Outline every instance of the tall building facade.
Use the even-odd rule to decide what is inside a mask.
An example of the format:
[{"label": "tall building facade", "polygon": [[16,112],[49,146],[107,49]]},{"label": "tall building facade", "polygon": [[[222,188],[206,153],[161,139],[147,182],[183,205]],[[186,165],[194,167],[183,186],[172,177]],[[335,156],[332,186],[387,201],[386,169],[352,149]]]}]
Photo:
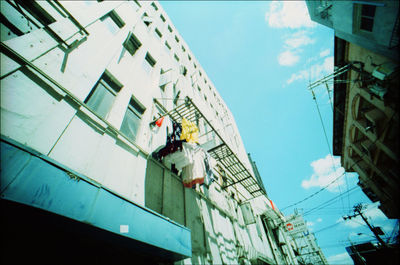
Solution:
[{"label": "tall building facade", "polygon": [[322,0],[320,1],[306,1],[310,17],[313,21],[331,28],[335,30],[335,36],[348,42],[355,44],[373,52],[391,58],[398,58],[399,32],[399,2],[382,0],[372,1],[340,1]]},{"label": "tall building facade", "polygon": [[[126,262],[195,264],[298,264],[289,241],[283,225],[284,217],[268,198],[255,164],[248,157],[232,114],[203,69],[158,2],[142,1],[1,1],[1,206],[6,218],[2,218],[2,240],[7,242],[2,259],[6,262],[53,263],[115,263]],[[180,139],[185,134],[186,143]]]},{"label": "tall building facade", "polygon": [[399,218],[400,214],[398,209],[400,176],[399,169],[399,142],[398,138],[399,128],[398,105],[399,95],[397,87],[399,86],[399,56],[398,52],[399,34],[399,1],[355,1],[351,2],[329,1],[306,1],[311,19],[335,30],[334,57],[335,71],[332,75],[334,84],[333,155],[341,155],[341,163],[347,172],[357,172],[359,176],[359,185],[372,202],[380,201],[380,208],[388,218]]}]

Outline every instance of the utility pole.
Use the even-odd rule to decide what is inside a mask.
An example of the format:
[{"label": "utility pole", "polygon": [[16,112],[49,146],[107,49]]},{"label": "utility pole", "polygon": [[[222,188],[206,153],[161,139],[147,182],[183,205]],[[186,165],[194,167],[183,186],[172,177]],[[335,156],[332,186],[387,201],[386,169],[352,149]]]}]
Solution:
[{"label": "utility pole", "polygon": [[358,204],[357,204],[353,207],[354,209],[354,214],[350,216],[344,216],[343,219],[345,220],[353,218],[359,215],[361,216],[361,217],[364,221],[375,236],[379,242],[382,246],[386,247],[386,243],[382,240],[374,227],[370,224],[369,223],[366,217],[364,216],[362,211],[363,207],[360,203]]}]

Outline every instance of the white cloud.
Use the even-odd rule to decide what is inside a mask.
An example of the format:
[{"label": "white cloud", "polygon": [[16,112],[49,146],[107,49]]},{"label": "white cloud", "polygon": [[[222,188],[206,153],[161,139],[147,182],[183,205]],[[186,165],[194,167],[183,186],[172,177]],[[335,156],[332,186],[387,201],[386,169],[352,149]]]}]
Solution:
[{"label": "white cloud", "polygon": [[[376,202],[367,206],[362,212],[368,219],[372,219],[374,223],[375,222],[381,220],[386,220],[387,218],[378,207],[379,203],[380,202]],[[365,222],[364,221],[361,217],[362,216],[357,216],[350,219],[348,219],[344,222],[345,226],[347,226],[353,228],[364,226],[366,226]]]},{"label": "white cloud", "polygon": [[319,218],[315,221],[320,222],[324,221],[323,220],[322,218]]},{"label": "white cloud", "polygon": [[330,53],[330,49],[326,49],[326,50],[321,51],[319,55],[321,58],[328,56]]},{"label": "white cloud", "polygon": [[378,207],[379,205],[379,201],[368,206],[368,208],[364,211],[366,216],[370,218],[375,220],[378,219],[385,219],[387,218],[383,213]]},{"label": "white cloud", "polygon": [[[339,192],[338,186],[344,185],[344,178],[339,176],[342,176],[345,171],[343,167],[340,166],[340,157],[333,157],[329,154],[324,158],[322,158],[315,161],[311,162],[311,166],[313,169],[313,173],[309,179],[302,180],[301,186],[306,189],[313,187],[318,187],[322,188],[330,184],[326,189],[332,192]],[[336,179],[338,179],[331,184],[330,183]]]},{"label": "white cloud", "polygon": [[327,259],[329,264],[343,264],[341,265],[350,264],[354,264],[353,260],[351,258],[347,252],[344,252],[342,253],[331,256],[330,255]]},{"label": "white cloud", "polygon": [[331,73],[333,72],[334,64],[333,66],[334,60],[334,56],[329,56],[331,57],[326,57],[322,63],[318,64],[319,63],[312,65],[308,70],[304,69],[300,71],[297,73],[292,74],[288,80],[285,83],[290,84],[298,80],[304,80],[308,81],[310,79],[311,82],[318,81],[316,80],[320,79],[326,75]]},{"label": "white cloud", "polygon": [[[348,227],[353,228],[361,227],[366,225],[365,223],[360,216],[358,216],[351,219],[348,219],[343,222],[344,225]],[[343,221],[343,220],[344,219],[340,218],[336,222]]]},{"label": "white cloud", "polygon": [[311,221],[307,221],[306,223],[308,227],[311,227],[315,225],[315,223]]},{"label": "white cloud", "polygon": [[307,7],[305,1],[272,1],[268,10],[265,15],[265,19],[268,23],[270,27],[277,28],[290,28],[313,27],[317,24],[312,21],[309,16]]},{"label": "white cloud", "polygon": [[293,65],[299,61],[299,56],[293,52],[289,50],[288,50],[278,55],[278,60],[279,64],[285,66],[289,66]]},{"label": "white cloud", "polygon": [[286,37],[285,44],[286,44],[288,48],[298,48],[306,45],[315,43],[315,39],[310,38],[307,34],[309,34],[305,31],[298,31],[290,36]]},{"label": "white cloud", "polygon": [[[300,47],[315,43],[315,39],[313,39],[309,36],[309,32],[308,32],[304,30],[300,30],[302,31],[297,31],[289,35],[287,35],[283,37],[285,51],[284,51],[278,56],[278,60],[279,64],[286,66],[291,66],[298,62],[300,57],[300,55],[303,51]],[[287,59],[289,60],[284,60]],[[286,62],[288,61],[289,63]]]}]

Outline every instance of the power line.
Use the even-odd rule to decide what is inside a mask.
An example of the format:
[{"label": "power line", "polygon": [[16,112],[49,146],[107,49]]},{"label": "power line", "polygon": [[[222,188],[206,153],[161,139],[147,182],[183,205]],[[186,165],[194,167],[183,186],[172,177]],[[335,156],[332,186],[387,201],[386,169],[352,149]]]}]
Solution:
[{"label": "power line", "polygon": [[[312,194],[297,202],[283,208],[282,207],[282,211],[288,208],[292,207],[301,203],[313,197],[329,187],[331,185],[344,175],[345,175],[346,171],[339,176],[316,192]],[[353,163],[349,168],[351,168],[358,164],[363,158],[366,154],[367,153],[363,153],[358,160]],[[395,111],[390,118],[388,122],[383,130],[383,131],[389,126],[391,121],[396,114]],[[376,139],[370,144],[370,148],[373,145],[377,142],[379,138],[377,136]]]},{"label": "power line", "polygon": [[330,205],[329,203],[333,203],[339,198],[343,196],[347,193],[349,193],[357,188],[358,188],[358,186],[354,186],[354,187],[341,194],[338,195],[328,200],[313,208],[303,213],[303,216],[305,216],[310,213],[317,210],[322,207],[329,204]]},{"label": "power line", "polygon": [[317,231],[313,232],[314,234],[327,230],[332,228],[342,223],[342,221],[341,221],[339,222],[338,222],[334,224],[323,228]]}]

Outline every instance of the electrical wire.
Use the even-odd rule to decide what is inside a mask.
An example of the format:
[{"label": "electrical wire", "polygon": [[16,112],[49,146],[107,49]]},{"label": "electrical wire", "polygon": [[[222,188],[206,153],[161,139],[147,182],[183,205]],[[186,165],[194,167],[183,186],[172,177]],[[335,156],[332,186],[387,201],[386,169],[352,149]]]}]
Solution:
[{"label": "electrical wire", "polygon": [[[321,192],[325,190],[331,185],[341,178],[347,172],[345,172],[339,176],[326,185],[316,192],[312,194],[297,202],[283,208],[282,208],[281,212],[282,211],[286,209],[297,205],[304,202],[320,193]],[[363,158],[363,157],[367,154],[363,153],[358,160],[353,163],[349,168],[351,168],[358,164]],[[390,118],[384,129],[385,130],[389,125],[396,113],[394,112]],[[379,139],[378,137],[369,145],[371,146],[375,144],[378,140]]]},{"label": "electrical wire", "polygon": [[323,228],[317,231],[313,232],[314,234],[319,233],[326,230],[330,229],[342,223],[342,221],[340,221],[334,224]]},{"label": "electrical wire", "polygon": [[311,213],[312,212],[317,210],[327,205],[329,205],[335,202],[340,197],[346,195],[346,193],[350,193],[350,192],[355,190],[359,186],[354,186],[354,187],[347,191],[342,194],[340,194],[330,199],[315,207],[303,213],[303,216],[305,216]]}]

